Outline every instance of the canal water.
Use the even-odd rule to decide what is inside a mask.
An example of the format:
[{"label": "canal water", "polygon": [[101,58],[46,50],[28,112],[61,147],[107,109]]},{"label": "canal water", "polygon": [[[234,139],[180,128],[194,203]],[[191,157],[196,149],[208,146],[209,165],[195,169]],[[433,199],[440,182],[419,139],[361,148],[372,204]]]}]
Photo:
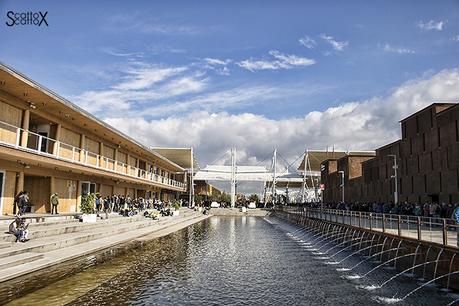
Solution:
[{"label": "canal water", "polygon": [[[357,285],[378,283],[394,275],[394,271],[383,269],[368,279],[356,281],[344,279],[336,266],[327,265],[286,234],[295,231],[296,227],[274,218],[266,217],[213,217],[202,222],[153,241],[144,247],[100,264],[15,300],[11,305],[218,305],[378,305],[375,296],[391,297],[404,294],[417,287],[418,283],[410,278],[402,278],[376,292],[358,289]],[[441,292],[436,288],[430,287],[395,305],[447,305],[455,298],[450,295]],[[365,272],[376,265],[370,263],[359,266],[359,272]],[[350,266],[362,259],[356,257],[346,263]]]}]

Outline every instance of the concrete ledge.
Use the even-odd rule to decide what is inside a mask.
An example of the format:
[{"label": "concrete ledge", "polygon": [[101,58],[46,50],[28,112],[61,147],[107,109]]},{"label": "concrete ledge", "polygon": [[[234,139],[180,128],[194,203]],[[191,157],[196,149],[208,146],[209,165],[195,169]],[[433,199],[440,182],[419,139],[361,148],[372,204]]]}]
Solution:
[{"label": "concrete ledge", "polygon": [[211,208],[209,212],[210,212],[211,215],[218,216],[266,216],[270,214],[271,212],[270,210],[260,209],[247,209],[246,213],[241,212],[239,208]]}]

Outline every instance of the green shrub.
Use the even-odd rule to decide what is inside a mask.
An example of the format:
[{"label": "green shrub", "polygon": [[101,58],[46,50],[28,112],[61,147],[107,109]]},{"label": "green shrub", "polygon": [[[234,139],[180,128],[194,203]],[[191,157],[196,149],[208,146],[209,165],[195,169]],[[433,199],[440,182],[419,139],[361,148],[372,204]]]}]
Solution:
[{"label": "green shrub", "polygon": [[83,195],[81,199],[80,210],[83,214],[91,214],[95,211],[94,210],[96,195],[94,194],[90,194],[86,195]]}]

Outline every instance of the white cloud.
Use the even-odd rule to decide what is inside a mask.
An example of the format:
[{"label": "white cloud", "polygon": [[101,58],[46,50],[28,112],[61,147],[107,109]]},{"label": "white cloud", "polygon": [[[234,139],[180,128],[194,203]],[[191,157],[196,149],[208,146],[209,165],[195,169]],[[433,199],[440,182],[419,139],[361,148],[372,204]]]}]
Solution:
[{"label": "white cloud", "polygon": [[204,60],[207,64],[212,65],[224,65],[222,66],[228,65],[231,61],[230,59],[222,60],[214,58],[205,58]]},{"label": "white cloud", "polygon": [[214,58],[204,58],[205,65],[204,66],[205,69],[209,69],[214,71],[219,74],[222,75],[226,76],[230,74],[230,70],[229,70],[228,66],[232,61],[231,59],[227,59],[223,60]]},{"label": "white cloud", "polygon": [[347,41],[337,41],[334,37],[326,35],[327,34],[321,34],[320,37],[321,38],[330,44],[334,50],[339,51],[343,51],[346,46],[348,46],[349,42]]},{"label": "white cloud", "polygon": [[133,105],[144,103],[151,102],[192,93],[197,93],[203,90],[207,87],[209,79],[202,76],[197,73],[189,72],[187,67],[160,67],[148,65],[141,63],[137,63],[119,73],[123,74],[119,77],[117,82],[108,89],[100,90],[93,90],[84,92],[78,96],[73,97],[78,104],[90,112],[97,112],[110,110],[112,112],[125,112],[133,110]]},{"label": "white cloud", "polygon": [[237,65],[253,72],[259,70],[270,70],[287,69],[291,69],[296,67],[307,66],[315,64],[315,60],[307,58],[294,55],[284,54],[276,50],[272,50],[268,52],[272,58],[268,59],[258,60],[250,59],[241,61],[237,63]]},{"label": "white cloud", "polygon": [[277,98],[283,95],[283,91],[273,87],[263,86],[258,86],[248,87],[243,87],[208,93],[191,98],[191,99],[179,101],[172,103],[163,104],[150,107],[136,113],[139,114],[152,114],[157,117],[197,110],[204,110],[214,112],[224,110],[230,108],[236,108],[248,105],[255,102],[259,102]]},{"label": "white cloud", "polygon": [[386,44],[383,46],[383,50],[387,52],[393,53],[404,54],[415,54],[415,51],[407,48],[397,47],[391,46],[390,44]]},{"label": "white cloud", "polygon": [[[349,102],[321,111],[312,111],[298,116],[275,120],[251,113],[231,114],[225,112],[195,111],[182,116],[178,115],[156,120],[147,120],[141,116],[135,117],[111,117],[104,119],[110,124],[146,144],[156,146],[193,146],[201,165],[206,165],[220,156],[231,147],[237,147],[239,154],[238,164],[255,164],[267,158],[275,147],[287,160],[292,161],[306,149],[322,149],[334,145],[336,149],[355,149],[366,150],[373,149],[400,138],[399,120],[434,102],[445,101],[459,101],[459,70],[452,68],[427,77],[413,80],[403,84],[386,96],[370,98],[366,100]],[[205,99],[194,101],[199,104]],[[258,188],[250,191],[259,192]],[[253,97],[258,95],[251,93]]]},{"label": "white cloud", "polygon": [[454,37],[453,36],[452,40],[458,42],[459,42],[459,35],[458,35]]},{"label": "white cloud", "polygon": [[423,30],[428,31],[432,30],[441,31],[443,30],[445,23],[445,22],[441,20],[437,22],[433,20],[429,20],[428,22],[420,21],[417,23],[417,27]]},{"label": "white cloud", "polygon": [[132,68],[125,72],[128,74],[124,79],[126,80],[113,87],[116,89],[125,90],[136,90],[148,88],[154,84],[162,81],[187,70],[187,67],[171,67],[165,68],[149,67],[141,68]]},{"label": "white cloud", "polygon": [[303,37],[302,37],[298,40],[300,44],[309,49],[313,49],[316,45],[316,41],[308,36],[306,35]]}]

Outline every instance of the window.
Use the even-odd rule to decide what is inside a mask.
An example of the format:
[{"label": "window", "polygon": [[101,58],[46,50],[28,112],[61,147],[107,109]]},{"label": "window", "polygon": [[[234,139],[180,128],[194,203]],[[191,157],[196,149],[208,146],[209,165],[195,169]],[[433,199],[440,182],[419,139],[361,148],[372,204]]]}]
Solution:
[{"label": "window", "polygon": [[422,135],[423,152],[424,151],[425,153],[426,149],[426,136],[424,132]]},{"label": "window", "polygon": [[427,175],[424,175],[424,192],[427,193]]},{"label": "window", "polygon": [[402,122],[402,136],[405,140],[406,136],[406,122]]},{"label": "window", "polygon": [[430,152],[430,156],[431,166],[431,170],[435,169],[434,168],[434,165],[433,152]]},{"label": "window", "polygon": [[459,142],[459,131],[458,120],[455,121],[455,122],[456,142]]},{"label": "window", "polygon": [[401,177],[399,180],[399,188],[400,194],[403,194],[403,182]]},{"label": "window", "polygon": [[441,136],[440,127],[438,127],[437,130],[438,146],[439,147],[441,147]]},{"label": "window", "polygon": [[439,191],[442,192],[442,174],[443,173],[439,172],[439,188],[440,186]]},{"label": "window", "polygon": [[416,116],[416,133],[419,134],[419,116]]},{"label": "window", "polygon": [[414,193],[414,176],[411,176],[411,193]]},{"label": "window", "polygon": [[414,154],[413,153],[413,140],[411,137],[409,140],[409,145],[410,155]]}]

